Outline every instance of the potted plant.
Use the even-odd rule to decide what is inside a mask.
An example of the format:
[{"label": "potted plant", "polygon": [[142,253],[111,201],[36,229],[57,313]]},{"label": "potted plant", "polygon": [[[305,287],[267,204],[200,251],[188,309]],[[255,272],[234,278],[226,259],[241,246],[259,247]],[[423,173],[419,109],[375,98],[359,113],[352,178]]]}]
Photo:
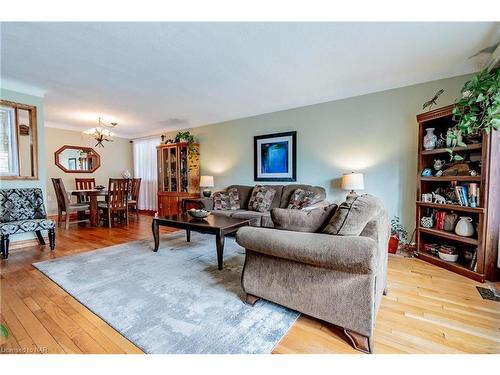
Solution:
[{"label": "potted plant", "polygon": [[461,91],[462,95],[455,105],[452,111],[453,115],[453,120],[457,122],[452,131],[452,136],[455,140],[453,147],[447,149],[450,155],[450,161],[459,161],[464,159],[459,155],[453,153],[455,146],[462,147],[467,145],[461,140],[462,136],[468,139],[480,138],[484,129],[487,134],[492,130],[498,130],[500,123],[500,71],[497,69],[489,72],[486,69],[473,76],[471,80],[465,83]]},{"label": "potted plant", "polygon": [[198,150],[195,146],[196,141],[195,136],[191,135],[189,131],[180,131],[176,134],[175,138],[175,142],[187,142],[189,146],[189,157],[190,159],[194,159],[198,158],[199,154]]},{"label": "potted plant", "polygon": [[407,239],[407,232],[403,225],[402,225],[399,217],[395,216],[391,221],[391,235],[389,240],[388,249],[389,253],[395,254],[397,252],[400,242],[406,243]]}]

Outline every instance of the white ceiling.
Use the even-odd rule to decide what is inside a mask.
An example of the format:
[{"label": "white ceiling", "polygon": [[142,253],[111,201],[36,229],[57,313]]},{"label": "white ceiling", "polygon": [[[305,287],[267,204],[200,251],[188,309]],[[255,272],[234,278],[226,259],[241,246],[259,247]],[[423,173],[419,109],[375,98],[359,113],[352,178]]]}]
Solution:
[{"label": "white ceiling", "polygon": [[469,59],[477,51],[494,43],[498,37],[498,23],[1,23],[1,83],[3,87],[37,93],[45,92],[45,120],[53,125],[82,130],[95,125],[99,116],[119,122],[117,133],[129,137],[136,137],[173,129],[194,127],[217,122],[364,94],[473,72],[478,70],[489,56],[484,54]]}]

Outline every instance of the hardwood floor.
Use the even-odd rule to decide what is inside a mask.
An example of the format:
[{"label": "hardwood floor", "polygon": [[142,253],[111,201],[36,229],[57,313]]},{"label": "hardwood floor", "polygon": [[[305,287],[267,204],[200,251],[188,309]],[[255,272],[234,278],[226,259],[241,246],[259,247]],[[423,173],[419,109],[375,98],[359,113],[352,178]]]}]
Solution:
[{"label": "hardwood floor", "polygon": [[[8,338],[0,337],[0,353],[33,352],[64,353],[143,353],[139,349],[41,273],[32,267],[31,263],[51,258],[60,257],[144,238],[151,238],[151,217],[142,215],[137,223],[133,218],[129,226],[117,226],[112,229],[72,225],[68,231],[61,228],[57,231],[57,245],[55,253],[50,253],[48,247],[35,246],[12,251],[8,261],[2,261],[0,269],[0,322],[7,327],[10,334]],[[416,259],[389,256],[388,295],[383,298],[377,321],[374,339],[376,353],[500,353],[500,303],[482,299],[475,287],[481,284]],[[302,316],[275,349],[273,353],[357,353],[339,328],[331,327],[313,318]],[[161,232],[168,232],[169,228],[161,228]]]}]

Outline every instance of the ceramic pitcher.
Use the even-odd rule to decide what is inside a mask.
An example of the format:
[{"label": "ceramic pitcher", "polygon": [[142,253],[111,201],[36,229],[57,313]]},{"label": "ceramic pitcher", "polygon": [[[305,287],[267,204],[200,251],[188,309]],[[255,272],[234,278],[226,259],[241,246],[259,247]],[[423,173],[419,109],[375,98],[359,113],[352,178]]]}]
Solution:
[{"label": "ceramic pitcher", "polygon": [[474,235],[474,228],[472,224],[472,217],[462,216],[458,222],[455,228],[455,233],[461,236],[469,237]]}]

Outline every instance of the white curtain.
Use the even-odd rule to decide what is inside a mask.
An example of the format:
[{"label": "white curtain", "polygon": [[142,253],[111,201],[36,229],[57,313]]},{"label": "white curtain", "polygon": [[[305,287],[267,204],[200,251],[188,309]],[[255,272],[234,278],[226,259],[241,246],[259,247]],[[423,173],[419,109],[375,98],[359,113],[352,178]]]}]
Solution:
[{"label": "white curtain", "polygon": [[139,199],[139,209],[157,211],[157,157],[156,146],[160,144],[160,138],[151,138],[149,139],[133,140],[134,174],[136,178],[142,178],[141,183]]}]

